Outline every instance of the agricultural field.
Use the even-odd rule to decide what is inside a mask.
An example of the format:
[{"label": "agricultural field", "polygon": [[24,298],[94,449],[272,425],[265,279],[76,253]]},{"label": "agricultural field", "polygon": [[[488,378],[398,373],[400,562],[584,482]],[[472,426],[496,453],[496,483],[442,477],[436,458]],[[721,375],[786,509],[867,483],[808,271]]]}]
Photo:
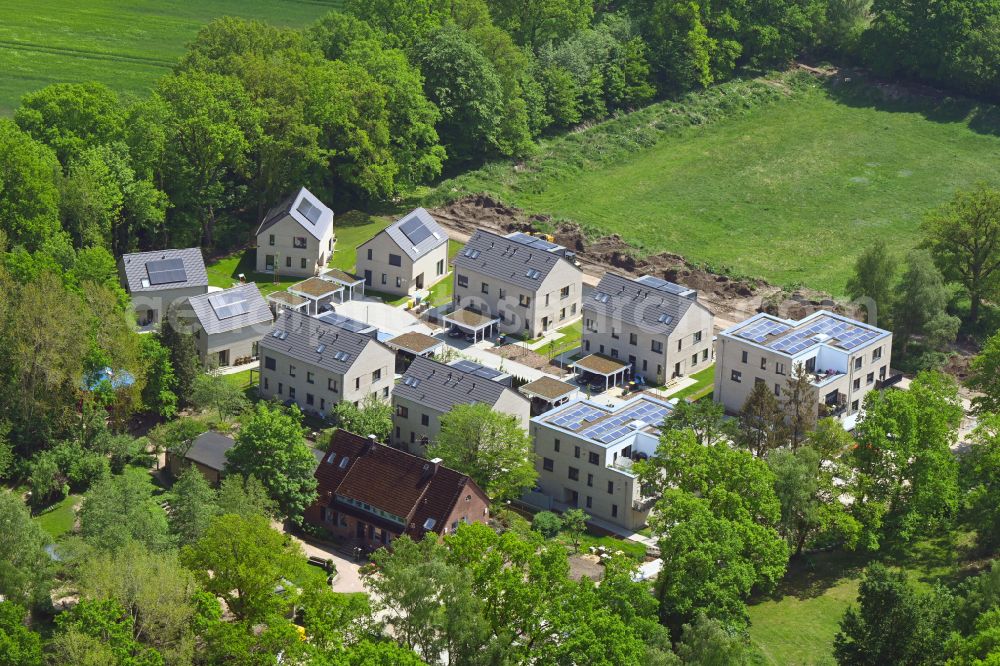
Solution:
[{"label": "agricultural field", "polygon": [[947,98],[917,97],[856,82],[834,84],[800,74],[778,74],[769,78],[727,83],[674,102],[665,102],[566,136],[543,141],[535,156],[519,164],[495,163],[445,182],[430,197],[446,198],[448,192],[487,192],[531,212],[579,222],[588,233],[620,235],[643,253],[669,251],[727,274],[761,277],[784,286],[800,284],[840,295],[857,253],[874,238],[884,238],[901,254],[918,243],[918,225],[926,212],[946,202],[955,190],[985,179],[997,179],[996,166],[1000,150],[1000,109]]},{"label": "agricultural field", "polygon": [[341,0],[181,0],[88,0],[84,2],[66,2],[62,0],[38,0],[28,3],[11,0],[0,0],[0,83],[0,115],[10,115],[23,94],[57,82],[99,81],[123,93],[143,94],[176,62],[187,44],[204,24],[219,16],[230,15],[262,20],[281,26],[302,27],[342,4]]}]

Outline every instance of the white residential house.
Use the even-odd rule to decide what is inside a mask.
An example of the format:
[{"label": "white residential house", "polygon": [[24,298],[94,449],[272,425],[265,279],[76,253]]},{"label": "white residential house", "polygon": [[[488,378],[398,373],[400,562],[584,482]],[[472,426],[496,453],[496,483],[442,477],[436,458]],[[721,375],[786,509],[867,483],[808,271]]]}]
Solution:
[{"label": "white residential house", "polygon": [[256,232],[257,246],[256,271],[260,273],[277,273],[281,275],[301,277],[314,276],[325,268],[334,251],[335,241],[332,211],[303,186],[298,192],[270,210]]},{"label": "white residential house", "polygon": [[401,296],[427,289],[446,277],[448,270],[448,236],[444,230],[424,208],[417,208],[357,247],[356,270],[359,276],[363,276],[367,287],[378,291]]},{"label": "white residential house", "polygon": [[202,362],[208,366],[224,367],[249,363],[256,360],[258,355],[258,342],[268,331],[273,321],[272,311],[255,283],[246,283],[224,290],[191,297],[188,301],[190,310],[185,316],[190,324]]},{"label": "white residential house", "polygon": [[118,261],[120,283],[130,296],[138,325],[142,327],[155,326],[169,313],[171,306],[181,306],[188,298],[207,293],[208,279],[205,264],[200,248],[185,248],[125,254]]}]

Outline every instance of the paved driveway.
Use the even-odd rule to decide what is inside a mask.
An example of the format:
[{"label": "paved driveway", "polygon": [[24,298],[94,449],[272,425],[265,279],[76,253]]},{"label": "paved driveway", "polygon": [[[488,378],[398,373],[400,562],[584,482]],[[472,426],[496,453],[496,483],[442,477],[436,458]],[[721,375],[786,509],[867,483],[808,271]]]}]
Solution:
[{"label": "paved driveway", "polygon": [[319,543],[308,541],[295,535],[290,535],[292,539],[298,542],[307,556],[311,556],[333,560],[337,570],[338,575],[332,587],[333,591],[342,593],[367,592],[363,585],[359,573],[360,565],[333,548]]},{"label": "paved driveway", "polygon": [[417,318],[402,308],[385,304],[377,300],[352,300],[334,306],[336,312],[351,318],[366,322],[385,332],[396,334],[413,331],[431,334],[431,329]]}]

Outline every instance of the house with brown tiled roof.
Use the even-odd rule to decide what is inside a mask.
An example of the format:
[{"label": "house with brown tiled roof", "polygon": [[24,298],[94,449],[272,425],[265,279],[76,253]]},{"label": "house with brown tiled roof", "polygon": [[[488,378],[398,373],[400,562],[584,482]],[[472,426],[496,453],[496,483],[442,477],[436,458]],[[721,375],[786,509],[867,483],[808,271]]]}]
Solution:
[{"label": "house with brown tiled roof", "polygon": [[441,536],[455,531],[461,523],[485,522],[489,515],[489,499],[470,477],[442,465],[439,459],[428,460],[378,443],[373,440],[338,429],[331,439],[329,451],[316,470],[318,499],[305,513],[305,521],[323,528],[339,539],[369,549],[390,546],[393,540],[404,534],[414,539],[422,539],[428,532]]}]

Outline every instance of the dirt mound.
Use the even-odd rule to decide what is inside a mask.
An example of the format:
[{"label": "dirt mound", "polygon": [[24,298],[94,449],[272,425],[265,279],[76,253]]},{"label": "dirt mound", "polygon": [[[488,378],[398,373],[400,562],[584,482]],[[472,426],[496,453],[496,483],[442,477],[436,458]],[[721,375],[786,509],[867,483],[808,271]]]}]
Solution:
[{"label": "dirt mound", "polygon": [[[720,319],[719,325],[732,324],[763,310],[787,317],[800,317],[821,308],[839,309],[827,294],[803,290],[791,294],[760,280],[735,279],[708,271],[678,255],[666,252],[646,255],[616,234],[594,238],[588,237],[578,224],[561,221],[553,232],[555,242],[575,251],[584,271],[594,277],[610,271],[633,275],[648,274],[698,290],[700,298],[709,305]],[[464,235],[472,234],[478,227],[498,233],[509,233],[515,231],[534,231],[540,222],[551,228],[551,218],[543,215],[528,215],[523,210],[500,202],[487,195],[479,194],[465,197],[431,211],[439,223]]]}]

